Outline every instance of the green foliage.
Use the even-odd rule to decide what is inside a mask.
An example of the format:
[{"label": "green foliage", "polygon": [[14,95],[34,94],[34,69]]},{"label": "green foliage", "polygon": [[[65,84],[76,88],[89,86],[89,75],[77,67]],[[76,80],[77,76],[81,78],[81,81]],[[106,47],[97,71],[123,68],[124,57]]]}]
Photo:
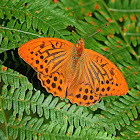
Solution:
[{"label": "green foliage", "polygon": [[[73,139],[107,140],[118,139],[140,139],[140,122],[139,118],[140,114],[140,67],[139,63],[140,49],[140,23],[139,25],[140,19],[140,1],[132,0],[133,1],[125,0],[71,0],[50,1],[44,0],[39,1],[35,0],[1,0],[0,5],[0,82],[0,139]],[[100,102],[87,108],[84,106],[80,107],[73,103],[73,105],[66,100],[60,100],[59,97],[53,97],[52,94],[49,94],[39,85],[40,81],[36,79],[36,75],[32,69],[19,58],[17,51],[20,45],[32,39],[40,37],[54,37],[68,40],[74,43],[81,37],[85,38],[87,37],[106,25],[107,23],[109,25],[100,32],[85,40],[85,47],[94,50],[107,57],[119,67],[125,78],[130,88],[128,94],[120,97],[103,97]],[[72,11],[74,11],[74,17],[72,12]],[[28,79],[32,82],[31,84]]]}]

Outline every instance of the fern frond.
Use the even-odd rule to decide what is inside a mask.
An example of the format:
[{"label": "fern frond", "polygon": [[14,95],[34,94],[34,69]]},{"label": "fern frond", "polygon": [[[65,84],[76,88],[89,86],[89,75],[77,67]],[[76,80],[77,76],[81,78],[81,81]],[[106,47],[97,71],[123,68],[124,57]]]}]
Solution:
[{"label": "fern frond", "polygon": [[[140,126],[139,122],[140,106],[140,98],[139,94],[140,86],[140,68],[139,64],[140,48],[139,50],[140,38],[139,30],[140,26],[139,21],[140,6],[140,1],[118,0],[97,0],[93,1],[81,0],[70,0],[48,1],[44,0],[40,1],[36,0],[22,0],[18,1],[4,0],[0,0],[0,65],[0,123],[0,138],[5,138],[9,139],[11,135],[13,139],[17,138],[24,139],[69,139],[106,139],[139,139],[139,132]],[[45,94],[38,90],[40,87],[31,84],[28,80],[29,77],[31,81],[36,81],[32,71],[27,66],[19,57],[16,49],[22,44],[32,39],[40,37],[48,37],[46,36],[61,38],[75,43],[80,37],[86,38],[85,43],[85,47],[96,51],[108,58],[117,65],[123,74],[128,84],[130,89],[128,94],[122,97],[106,97],[96,104],[89,107],[79,107],[75,104],[72,105],[61,100],[57,97],[54,98],[51,94]],[[91,37],[87,38],[88,36],[105,26],[105,23],[109,25],[99,33]],[[27,76],[20,75],[17,71]]]},{"label": "fern frond", "polygon": [[[66,29],[68,25],[69,26],[74,24],[74,20],[64,13],[65,12],[59,9],[55,7],[57,6],[52,5],[48,2],[43,1],[39,3],[33,1],[27,2],[24,0],[17,2],[16,3],[11,1],[7,2],[8,1],[1,1],[0,4],[1,5],[0,10],[1,12],[0,17],[2,20],[5,16],[7,20],[7,23],[1,23],[0,29],[1,41],[1,46],[0,53],[4,52],[5,51],[19,47],[22,44],[30,39],[30,40],[36,37],[44,37],[48,36],[53,37],[55,33],[55,37],[60,38],[67,40],[71,34],[69,31],[63,30]],[[76,24],[80,29],[80,25]],[[45,6],[43,5],[46,4]]]},{"label": "fern frond", "polygon": [[[103,135],[97,135],[98,129],[94,128],[91,123],[93,123],[94,119],[92,115],[87,111],[83,113],[83,107],[76,107],[76,105],[74,105],[70,106],[70,104],[66,104],[63,102],[58,103],[58,97],[52,99],[52,95],[49,95],[45,100],[44,98],[44,94],[40,94],[39,90],[38,92],[37,90],[33,95],[32,93],[32,89],[30,89],[24,86],[24,77],[17,73],[5,68],[6,67],[2,66],[0,74],[3,82],[5,83],[5,84],[2,89],[1,96],[0,96],[2,107],[5,111],[6,109],[10,110],[13,106],[13,114],[8,120],[9,135],[11,135],[15,140],[18,136],[18,132],[21,138],[26,136],[31,135],[30,137],[34,137],[30,131],[35,131],[33,130],[39,131],[37,130],[42,128],[40,128],[43,122],[43,113],[46,120],[51,119],[51,123],[48,127],[47,131],[51,132],[50,133],[49,135],[53,135],[52,131],[57,132],[61,132],[59,137],[63,137],[62,134],[63,131],[63,135],[66,134],[65,137],[71,135],[72,139],[75,137],[79,136],[82,138],[86,136],[87,137],[89,132],[89,138],[94,136],[93,135],[93,134],[99,138],[101,137],[114,138],[107,135],[101,134]],[[33,113],[37,113],[40,118],[39,121],[37,118],[25,117],[23,121],[22,118],[25,111],[29,116],[31,110]],[[25,120],[27,123],[27,120],[30,120],[28,124],[27,125],[27,129],[29,126],[31,130],[30,130],[27,135],[25,132],[22,132],[26,130],[20,130],[21,126],[26,125]],[[19,83],[17,85],[17,78],[16,80],[10,79],[11,77],[12,74],[14,74],[19,78],[23,78],[22,81],[18,80]],[[36,133],[34,134],[39,133],[38,135],[39,135],[45,132],[34,132]],[[53,130],[57,128],[58,129],[59,127],[59,130]],[[18,115],[18,118],[16,119],[16,115]],[[3,77],[4,74],[7,78]],[[30,84],[27,80],[26,83]],[[83,136],[83,131],[85,131],[84,135]],[[67,126],[68,122],[70,126]],[[104,132],[104,130],[102,127],[102,131]],[[22,122],[20,125],[20,121]],[[64,128],[65,123],[66,125]],[[3,79],[5,80],[4,82]],[[15,87],[16,84],[16,89]],[[26,94],[24,93],[27,92]],[[92,131],[92,136],[91,134]]]},{"label": "fern frond", "polygon": [[4,132],[0,129],[0,139],[2,140],[6,140],[6,136]]},{"label": "fern frond", "polygon": [[[91,129],[81,128],[80,126],[74,130],[74,129],[73,125],[68,126],[66,122],[64,125],[63,125],[52,122],[50,123],[43,124],[44,120],[43,118],[31,118],[31,116],[24,116],[26,117],[19,119],[20,118],[15,118],[13,115],[9,117],[9,123],[8,121],[9,129],[9,135],[13,137],[13,139],[15,139],[19,136],[22,139],[29,139],[33,138],[38,139],[51,139],[49,138],[58,139],[72,139],[70,140],[77,139],[91,139],[93,138],[99,140],[99,139],[112,140],[116,138],[114,137],[110,136],[112,135],[107,136],[107,133],[102,133],[90,128]],[[11,123],[11,120],[15,120],[13,121]]]},{"label": "fern frond", "polygon": [[[103,133],[105,128],[105,130],[109,134],[117,135],[116,134],[116,129],[120,130],[122,125],[124,127],[127,125],[131,125],[129,124],[138,118],[138,114],[140,109],[139,105],[140,103],[140,98],[139,94],[137,90],[131,90],[131,92],[127,95],[126,95],[119,99],[121,101],[114,101],[111,103],[110,101],[109,105],[104,98],[104,105],[101,103],[98,103],[98,107],[101,104],[105,107],[101,107],[106,111],[102,111],[101,114],[96,114],[93,116],[87,109],[87,111],[82,107],[77,107],[74,103],[74,105],[67,104],[63,102],[58,103],[59,99],[60,98],[56,97],[53,99],[52,95],[50,95],[46,97],[38,91],[34,92],[31,84],[25,77],[11,70],[7,69],[3,66],[2,65],[0,74],[2,79],[2,80],[5,84],[2,89],[1,96],[1,103],[4,110],[13,108],[13,114],[14,116],[18,114],[20,120],[23,116],[24,112],[29,115],[30,115],[32,111],[33,114],[37,113],[39,117],[43,117],[43,115],[46,120],[50,119],[52,123],[54,123],[62,125],[67,124],[67,123],[73,128],[71,133],[76,133],[75,131],[80,127],[84,129],[84,128],[91,129],[95,131],[100,131],[100,129]],[[11,77],[14,73],[17,78],[17,79],[14,81]],[[28,82],[29,87],[25,87],[25,86]],[[22,79],[23,80],[16,80],[18,79]],[[74,132],[74,128],[76,128],[76,129]],[[94,108],[95,104],[92,108]],[[69,128],[67,131],[69,132]]]},{"label": "fern frond", "polygon": [[[116,129],[121,130],[121,127],[125,127],[126,125],[126,128],[130,129],[132,127],[128,127],[131,125],[129,124],[134,124],[135,121],[134,120],[138,118],[138,114],[140,113],[140,98],[139,91],[134,89],[133,88],[130,92],[129,90],[129,94],[125,95],[117,101],[113,100],[114,101],[107,103],[109,102],[105,101],[106,107],[102,112],[101,110],[101,115],[98,116],[98,119],[96,119],[96,124],[98,121],[98,123],[103,121],[104,122],[108,122],[110,123],[110,127],[105,127],[109,130],[105,130],[109,133],[115,131]],[[134,134],[137,138],[139,135],[140,134],[137,134],[139,130],[139,125],[137,130],[137,128],[133,129],[137,131],[134,132],[133,130],[133,136]],[[127,130],[127,134],[128,136],[128,131]],[[132,136],[131,134],[131,136],[129,135],[131,138]],[[96,106],[95,104],[93,107],[93,109],[95,105]],[[122,133],[121,133],[122,135],[124,134]],[[106,100],[105,98],[104,100]]]},{"label": "fern frond", "polygon": [[131,124],[125,127],[127,128],[125,131],[121,132],[121,135],[125,136],[124,137],[124,138],[129,139],[138,140],[139,138],[140,122],[140,120],[136,120],[133,122],[131,122]]},{"label": "fern frond", "polygon": [[[32,84],[23,76],[19,74],[19,77],[17,73],[5,68],[6,67],[2,66],[0,74],[2,79],[5,84],[2,89],[2,105],[5,110],[7,109],[9,110],[13,107],[14,113],[17,114],[23,115],[24,111],[29,115],[31,111],[38,114],[40,118],[44,113],[46,119],[51,119],[52,121],[56,121],[62,123],[64,123],[68,121],[71,125],[73,125],[77,128],[81,123],[82,127],[87,127],[89,128],[92,127],[93,123],[93,115],[89,114],[88,110],[87,112],[83,111],[83,107],[78,108],[76,105],[65,104],[64,102],[58,103],[59,98],[57,97],[53,99],[52,95],[49,95],[45,100],[44,95],[45,94],[41,94],[40,91],[35,91],[37,92],[33,93],[32,89]],[[16,74],[17,78],[16,80],[10,79],[12,74]],[[25,85],[29,85],[29,87],[25,87]],[[8,81],[9,78],[10,80]]]}]

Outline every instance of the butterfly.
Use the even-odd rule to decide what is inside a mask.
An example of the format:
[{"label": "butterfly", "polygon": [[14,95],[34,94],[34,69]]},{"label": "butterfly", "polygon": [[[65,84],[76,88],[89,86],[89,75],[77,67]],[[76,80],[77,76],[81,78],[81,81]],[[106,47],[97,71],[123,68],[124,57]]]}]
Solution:
[{"label": "butterfly", "polygon": [[44,38],[38,38],[30,41],[22,45],[18,50],[20,57],[32,67],[36,71],[39,78],[43,87],[45,87],[47,91],[52,93],[54,96],[58,96],[61,98],[65,97],[69,99],[71,103],[76,103],[80,106],[84,105],[89,106],[94,104],[100,100],[104,96],[114,96],[125,95],[128,90],[128,86],[125,79],[117,67],[109,60],[105,57],[98,53],[92,50],[83,48],[85,44],[82,38],[77,41],[76,45],[68,41],[62,39],[46,37]]}]

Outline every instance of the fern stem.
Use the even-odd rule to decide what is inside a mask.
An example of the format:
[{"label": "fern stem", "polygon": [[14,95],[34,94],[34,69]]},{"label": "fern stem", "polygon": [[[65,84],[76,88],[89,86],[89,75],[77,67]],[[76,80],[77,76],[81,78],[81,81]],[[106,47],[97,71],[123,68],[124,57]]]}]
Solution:
[{"label": "fern stem", "polygon": [[7,122],[4,111],[2,106],[2,102],[0,97],[0,107],[4,120],[5,125],[6,133],[7,140],[9,140],[8,130],[8,126]]},{"label": "fern stem", "polygon": [[42,38],[43,37],[36,34],[30,32],[20,31],[22,30],[13,29],[5,27],[0,26],[0,29],[11,30],[12,31],[16,31],[22,33],[28,34]]},{"label": "fern stem", "polygon": [[130,54],[131,52],[135,57],[138,62],[139,62],[139,58],[132,46],[131,46],[124,35],[124,34],[121,29],[117,22],[116,21],[114,17],[110,11],[108,7],[104,1],[102,0],[101,1],[106,9],[107,11],[110,15],[113,20],[112,21],[114,22],[118,29],[120,33],[127,45],[125,46],[128,46],[130,50]]},{"label": "fern stem", "polygon": [[138,12],[139,14],[140,10],[138,9],[133,9],[135,10],[128,9],[130,10],[126,9],[117,9],[109,8],[109,10],[115,12],[113,11],[124,12],[131,13]]}]

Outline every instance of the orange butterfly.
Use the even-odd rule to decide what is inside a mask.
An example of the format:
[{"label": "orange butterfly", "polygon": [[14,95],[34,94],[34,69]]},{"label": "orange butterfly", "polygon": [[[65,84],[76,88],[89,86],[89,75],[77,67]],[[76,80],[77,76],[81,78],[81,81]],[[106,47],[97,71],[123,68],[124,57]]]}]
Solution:
[{"label": "orange butterfly", "polygon": [[38,73],[38,77],[41,81],[43,87],[45,87],[47,91],[52,93],[54,96],[58,96],[61,98],[65,97],[65,92],[67,97],[72,103],[76,103],[80,106],[82,105],[89,106],[99,101],[102,96],[108,96],[125,95],[128,90],[128,86],[123,76],[117,67],[109,60],[100,54],[92,50],[84,48],[84,41],[85,40],[81,39],[77,41],[76,45],[68,41],[62,39],[45,37],[47,38],[40,38],[32,40],[22,45],[19,49],[19,53],[20,57],[35,69]]}]

